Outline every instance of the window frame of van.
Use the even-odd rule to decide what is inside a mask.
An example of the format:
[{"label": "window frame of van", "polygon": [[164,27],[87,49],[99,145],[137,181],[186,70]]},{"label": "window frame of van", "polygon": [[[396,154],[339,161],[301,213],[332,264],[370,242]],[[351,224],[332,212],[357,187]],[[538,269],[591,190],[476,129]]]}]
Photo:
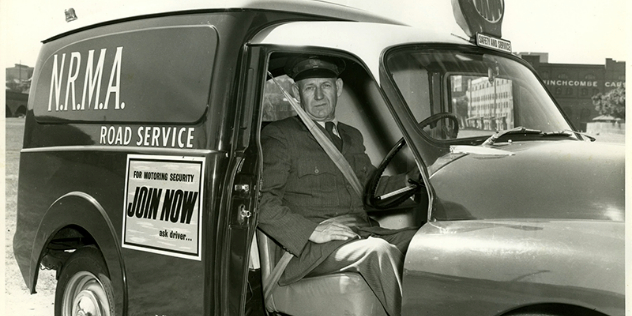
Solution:
[{"label": "window frame of van", "polygon": [[[511,54],[485,49],[480,47],[454,44],[418,44],[413,43],[391,47],[384,52],[380,61],[380,72],[384,71],[384,75],[381,81],[383,88],[387,91],[391,91],[400,97],[396,98],[402,107],[405,114],[400,121],[415,120],[415,116],[410,109],[405,99],[402,95],[395,80],[387,69],[386,62],[390,56],[401,51],[414,50],[422,51],[426,50],[431,51],[462,51],[465,53],[469,53],[491,55],[515,61],[524,66],[536,77],[540,85],[548,94],[549,98],[570,128],[575,129],[568,117],[562,110],[560,105],[547,88],[534,68],[527,62]],[[430,137],[415,124],[414,131],[426,141],[440,147],[444,147],[465,142],[469,143],[478,139],[485,139],[485,137],[458,138],[450,140],[443,140]],[[449,85],[445,82],[450,72],[444,72],[440,88],[441,98],[439,107],[441,111],[447,112],[450,108],[451,101],[447,97],[450,91],[446,91]],[[431,103],[430,109],[434,110],[436,106]],[[516,80],[512,78],[504,78],[514,81]],[[433,102],[432,95],[429,102]],[[429,90],[434,90],[431,86]]]},{"label": "window frame of van", "polygon": [[[253,54],[252,50],[256,49],[260,51],[253,53],[259,55],[259,61],[264,60],[263,66],[265,67],[265,72],[260,79],[257,91],[258,97],[258,103],[254,104],[259,107],[257,117],[258,122],[256,127],[257,131],[257,145],[261,154],[260,132],[262,127],[263,117],[263,102],[265,83],[269,78],[267,71],[270,64],[271,56],[275,54],[293,54],[302,55],[307,54],[326,55],[352,61],[363,69],[369,79],[376,85],[376,89],[380,96],[391,118],[397,126],[398,130],[406,141],[412,154],[416,164],[419,169],[426,188],[427,200],[427,218],[423,221],[426,222],[430,219],[432,204],[434,197],[434,190],[431,189],[427,167],[416,151],[411,145],[411,141],[401,121],[394,108],[388,95],[384,90],[383,81],[378,81],[364,60],[348,51],[328,48],[310,46],[290,47],[281,45],[261,44],[256,44],[252,45],[248,45],[249,57]],[[262,167],[262,163],[260,167],[259,179],[261,182]],[[391,148],[397,144],[395,143],[386,145]],[[255,207],[258,211],[259,206],[258,201]],[[385,156],[380,157],[380,164]],[[380,60],[380,73],[382,68]],[[381,56],[384,57],[384,51]]]}]

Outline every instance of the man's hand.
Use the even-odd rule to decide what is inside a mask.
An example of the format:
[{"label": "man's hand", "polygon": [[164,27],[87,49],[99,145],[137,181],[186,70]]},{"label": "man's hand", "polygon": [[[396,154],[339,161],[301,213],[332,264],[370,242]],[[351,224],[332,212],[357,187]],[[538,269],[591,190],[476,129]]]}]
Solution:
[{"label": "man's hand", "polygon": [[411,184],[423,185],[423,181],[419,170],[416,165],[415,167],[406,174],[406,184],[407,186]]},{"label": "man's hand", "polygon": [[351,221],[351,219],[337,217],[335,218],[331,218],[321,222],[315,229],[310,236],[309,240],[316,243],[323,243],[335,240],[346,240],[354,238],[359,238],[360,236],[354,232],[350,227],[345,224]]}]

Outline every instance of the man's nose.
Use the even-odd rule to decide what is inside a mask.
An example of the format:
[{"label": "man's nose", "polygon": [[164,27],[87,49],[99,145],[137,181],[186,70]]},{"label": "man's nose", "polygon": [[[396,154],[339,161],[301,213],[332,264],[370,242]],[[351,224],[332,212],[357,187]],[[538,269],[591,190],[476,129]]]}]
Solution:
[{"label": "man's nose", "polygon": [[323,98],[323,92],[321,88],[317,87],[315,91],[315,99],[319,100]]}]

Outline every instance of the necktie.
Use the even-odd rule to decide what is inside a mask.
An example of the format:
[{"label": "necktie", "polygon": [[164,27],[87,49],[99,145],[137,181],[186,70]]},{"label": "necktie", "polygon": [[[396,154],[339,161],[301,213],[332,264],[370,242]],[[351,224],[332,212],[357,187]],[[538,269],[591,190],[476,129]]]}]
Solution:
[{"label": "necktie", "polygon": [[340,137],[336,135],[333,131],[334,125],[334,123],[329,121],[325,123],[325,129],[329,137],[338,150],[341,151],[342,149],[342,141]]}]

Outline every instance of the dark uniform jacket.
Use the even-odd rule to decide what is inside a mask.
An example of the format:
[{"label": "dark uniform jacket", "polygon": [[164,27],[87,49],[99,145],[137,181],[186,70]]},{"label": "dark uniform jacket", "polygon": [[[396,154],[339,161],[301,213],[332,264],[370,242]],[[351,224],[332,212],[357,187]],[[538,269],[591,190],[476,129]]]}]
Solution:
[{"label": "dark uniform jacket", "polygon": [[[356,194],[342,173],[331,160],[306,127],[297,116],[271,123],[263,129],[261,136],[263,152],[263,169],[259,221],[259,227],[285,249],[295,256],[290,262],[280,280],[282,285],[301,279],[335,250],[348,241],[335,241],[319,244],[310,242],[308,238],[320,222],[332,217],[349,214],[355,215],[368,226],[369,219],[363,207],[362,198]],[[361,183],[365,185],[374,168],[365,152],[362,135],[357,129],[339,122],[337,128],[343,142],[342,153],[352,167]],[[405,185],[405,174],[382,178],[378,186],[378,192],[400,188]],[[390,234],[398,231],[372,226],[361,228],[359,234],[365,237],[371,235]]]}]

